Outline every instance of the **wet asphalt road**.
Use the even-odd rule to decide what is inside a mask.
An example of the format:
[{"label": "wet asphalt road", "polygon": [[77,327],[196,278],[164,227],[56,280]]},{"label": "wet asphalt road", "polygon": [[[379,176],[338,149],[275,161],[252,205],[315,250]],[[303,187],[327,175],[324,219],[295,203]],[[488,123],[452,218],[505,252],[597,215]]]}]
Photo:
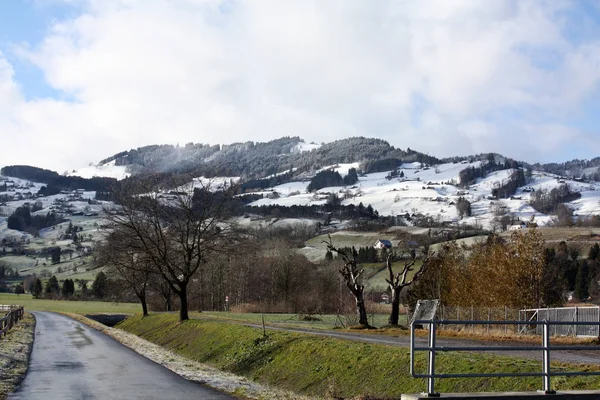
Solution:
[{"label": "wet asphalt road", "polygon": [[198,384],[188,381],[167,369],[145,358],[108,336],[65,316],[47,312],[33,312],[36,318],[35,338],[28,372],[24,380],[14,393],[9,395],[8,399],[46,400],[73,399],[191,399],[221,400],[234,398]]}]

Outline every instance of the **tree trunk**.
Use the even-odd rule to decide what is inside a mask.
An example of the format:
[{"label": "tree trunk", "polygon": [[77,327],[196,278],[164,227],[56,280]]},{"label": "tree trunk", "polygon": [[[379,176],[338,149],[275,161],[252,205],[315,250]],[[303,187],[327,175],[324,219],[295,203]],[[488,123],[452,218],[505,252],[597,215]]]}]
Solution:
[{"label": "tree trunk", "polygon": [[388,320],[388,324],[392,326],[398,326],[399,317],[400,301],[400,289],[398,288],[392,288],[392,299],[391,306],[392,304],[391,313]]},{"label": "tree trunk", "polygon": [[169,295],[164,297],[165,303],[165,311],[169,311],[168,312],[172,311],[171,302],[171,296]]},{"label": "tree trunk", "polygon": [[149,316],[148,315],[148,309],[145,295],[141,296],[139,296],[140,301],[141,301],[143,312],[143,317]]},{"label": "tree trunk", "polygon": [[178,294],[180,299],[180,322],[184,321],[189,319],[188,312],[187,290],[187,285],[182,285],[184,286],[180,286],[180,290]]},{"label": "tree trunk", "polygon": [[369,327],[368,318],[365,305],[363,294],[361,291],[359,294],[355,296],[356,300],[356,305],[359,318],[359,324],[366,327]]}]

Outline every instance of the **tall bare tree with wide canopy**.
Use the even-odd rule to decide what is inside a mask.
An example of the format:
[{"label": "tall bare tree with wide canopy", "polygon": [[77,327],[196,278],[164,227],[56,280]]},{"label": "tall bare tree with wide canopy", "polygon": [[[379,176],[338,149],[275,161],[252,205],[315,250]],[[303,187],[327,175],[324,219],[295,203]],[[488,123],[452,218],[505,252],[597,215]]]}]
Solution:
[{"label": "tall bare tree with wide canopy", "polygon": [[[227,220],[232,191],[213,191],[209,185],[192,190],[189,186],[163,197],[156,195],[154,191],[149,195],[133,195],[126,190],[116,194],[116,201],[121,207],[108,213],[108,218],[113,225],[113,229],[135,238],[135,250],[143,252],[153,264],[156,271],[171,288],[180,301],[180,322],[189,319],[188,310],[188,288],[193,278],[215,252],[226,251],[233,236],[234,228]],[[138,187],[135,193],[143,193]]]}]

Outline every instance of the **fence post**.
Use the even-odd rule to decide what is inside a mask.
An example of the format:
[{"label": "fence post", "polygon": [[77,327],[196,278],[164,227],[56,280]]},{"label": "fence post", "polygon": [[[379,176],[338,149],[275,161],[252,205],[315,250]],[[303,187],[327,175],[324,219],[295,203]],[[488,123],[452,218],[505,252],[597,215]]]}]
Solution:
[{"label": "fence post", "polygon": [[[507,321],[508,320],[507,315],[507,306],[504,306],[504,321]],[[508,326],[509,325],[505,324],[504,325],[505,336],[507,334],[507,330]]]},{"label": "fence post", "polygon": [[[575,322],[577,323],[579,320],[579,308],[577,307],[575,307]],[[574,337],[577,337],[578,334],[577,329],[578,329],[578,325],[576,323],[574,326]]]},{"label": "fence post", "polygon": [[542,345],[543,351],[543,392],[546,394],[555,394],[556,392],[551,390],[550,373],[549,334],[549,324],[548,320],[543,320],[543,341]]},{"label": "fence post", "polygon": [[490,308],[488,307],[487,319],[488,321],[487,327],[486,332],[487,330],[487,335],[489,335],[490,323],[489,325],[490,317]]},{"label": "fence post", "polygon": [[[457,306],[457,320],[460,321],[460,306]],[[458,331],[461,329],[461,325],[456,325],[455,330]]]},{"label": "fence post", "polygon": [[435,363],[436,329],[436,320],[431,321],[429,336],[429,354],[428,377],[428,382],[427,397],[439,397],[439,393],[435,392]]},{"label": "fence post", "polygon": [[[471,321],[475,320],[474,319],[474,306],[471,306]],[[471,331],[473,334],[474,330],[474,325],[475,324],[471,323]]]}]

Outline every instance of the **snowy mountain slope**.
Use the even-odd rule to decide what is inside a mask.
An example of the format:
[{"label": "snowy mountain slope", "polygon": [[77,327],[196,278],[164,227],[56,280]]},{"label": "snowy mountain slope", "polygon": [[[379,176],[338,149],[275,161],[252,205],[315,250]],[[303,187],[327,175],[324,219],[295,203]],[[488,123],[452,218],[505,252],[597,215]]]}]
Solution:
[{"label": "snowy mountain slope", "polygon": [[[329,194],[335,194],[342,199],[342,205],[370,205],[382,215],[387,216],[421,214],[442,222],[476,224],[488,228],[492,227],[497,208],[502,208],[524,221],[528,221],[532,216],[540,226],[550,224],[552,217],[535,211],[529,204],[530,194],[529,190],[552,190],[566,183],[572,191],[582,192],[581,198],[569,204],[575,215],[585,215],[600,214],[600,184],[566,180],[551,174],[540,172],[534,173],[530,183],[518,189],[514,197],[510,199],[492,199],[492,191],[506,183],[515,169],[498,170],[480,179],[467,189],[462,189],[454,185],[459,181],[459,172],[467,167],[479,167],[482,163],[478,161],[470,164],[458,163],[447,163],[432,167],[423,167],[421,163],[403,164],[398,170],[399,177],[389,179],[389,171],[369,174],[361,176],[356,184],[349,187],[331,187],[323,188],[314,193],[307,193],[308,181],[292,182],[268,188],[263,193],[266,197],[249,204],[253,206],[274,205],[288,206],[297,205],[320,205],[325,203]],[[462,196],[471,202],[472,216],[460,219],[455,203]],[[344,174],[357,164],[339,164],[329,167]]]},{"label": "snowy mountain slope", "polygon": [[116,161],[113,160],[104,164],[92,165],[75,170],[71,172],[67,173],[67,176],[77,176],[88,179],[95,177],[99,177],[114,178],[120,180],[127,178],[131,175],[127,170],[127,166],[119,166],[115,165]]}]

